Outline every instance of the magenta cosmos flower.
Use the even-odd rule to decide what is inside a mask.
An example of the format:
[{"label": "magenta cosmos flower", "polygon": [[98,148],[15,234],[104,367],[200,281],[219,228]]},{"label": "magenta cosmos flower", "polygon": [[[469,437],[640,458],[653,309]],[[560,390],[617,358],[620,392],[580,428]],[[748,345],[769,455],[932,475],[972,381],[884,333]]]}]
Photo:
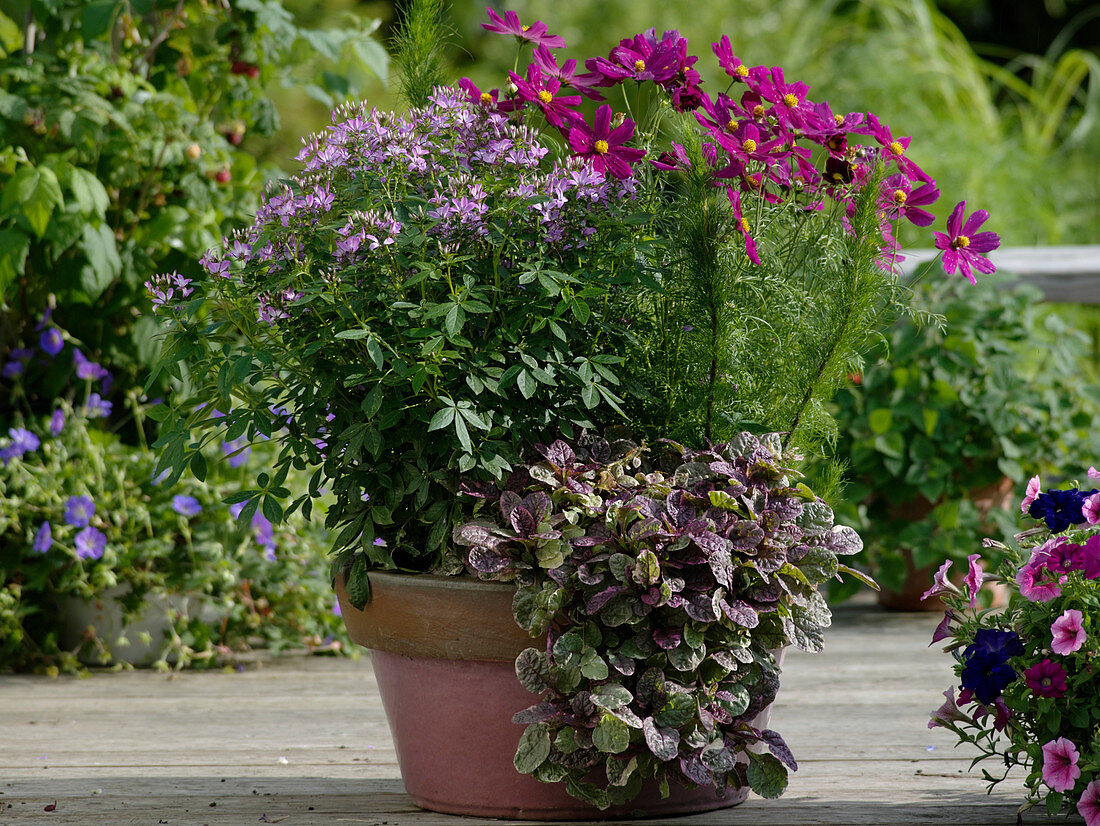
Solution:
[{"label": "magenta cosmos flower", "polygon": [[1086,826],[1100,826],[1100,780],[1094,780],[1087,785],[1077,804],[1077,811],[1084,819]]},{"label": "magenta cosmos flower", "polygon": [[1077,764],[1079,756],[1078,750],[1073,743],[1065,738],[1058,738],[1047,743],[1042,746],[1043,761],[1042,774],[1043,781],[1053,790],[1059,792],[1065,792],[1070,790],[1074,787],[1076,779],[1082,774]]},{"label": "magenta cosmos flower", "polygon": [[524,100],[537,103],[542,110],[548,122],[554,126],[565,130],[574,122],[580,120],[581,116],[573,108],[580,104],[582,98],[578,95],[558,95],[561,84],[557,79],[544,76],[539,66],[533,63],[528,66],[526,80],[513,72],[509,72],[509,77],[517,89],[519,97]]},{"label": "magenta cosmos flower", "polygon": [[543,45],[549,48],[564,48],[566,44],[563,37],[555,35],[547,35],[547,25],[539,21],[529,25],[521,25],[516,11],[506,11],[503,19],[491,8],[487,8],[487,13],[492,23],[481,23],[483,28],[493,33],[511,34],[520,39],[528,41],[536,45]]},{"label": "magenta cosmos flower", "polygon": [[758,266],[761,262],[757,252],[756,244],[750,233],[750,225],[742,210],[740,192],[730,187],[727,191],[727,195],[733,210],[735,225],[743,236],[747,255]]},{"label": "magenta cosmos flower", "polygon": [[958,268],[971,284],[976,284],[976,279],[971,272],[971,266],[983,274],[991,274],[997,268],[981,254],[996,250],[1000,243],[1000,237],[994,232],[977,232],[978,228],[988,219],[988,212],[984,210],[975,211],[964,223],[963,218],[966,202],[962,201],[958,203],[948,219],[946,233],[935,232],[935,246],[943,252],[943,266],[946,273],[951,274]]},{"label": "magenta cosmos flower", "polygon": [[1047,658],[1024,670],[1025,683],[1035,695],[1042,697],[1058,698],[1062,696],[1067,689],[1066,672],[1060,664]]},{"label": "magenta cosmos flower", "polygon": [[886,208],[885,216],[888,221],[904,218],[917,226],[924,227],[933,223],[935,219],[931,213],[921,208],[931,204],[939,198],[940,192],[934,182],[926,183],[914,190],[911,182],[903,174],[895,174],[883,180],[882,190]]},{"label": "magenta cosmos flower", "polygon": [[1056,654],[1065,655],[1075,652],[1081,648],[1087,636],[1083,626],[1083,615],[1081,611],[1076,609],[1068,609],[1051,625],[1052,641],[1051,648]]},{"label": "magenta cosmos flower", "polygon": [[587,159],[596,171],[622,179],[632,176],[631,164],[645,156],[645,151],[622,145],[634,135],[635,123],[627,118],[618,127],[611,128],[612,115],[610,106],[604,105],[597,110],[592,127],[582,120],[573,124],[569,131],[568,140],[576,156]]}]

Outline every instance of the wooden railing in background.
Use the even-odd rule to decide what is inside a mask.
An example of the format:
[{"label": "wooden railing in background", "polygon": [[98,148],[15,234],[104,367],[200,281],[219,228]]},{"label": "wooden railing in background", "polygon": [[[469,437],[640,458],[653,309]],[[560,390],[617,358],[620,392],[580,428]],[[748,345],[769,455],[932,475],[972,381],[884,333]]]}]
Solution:
[{"label": "wooden railing in background", "polygon": [[[1032,284],[1042,290],[1045,299],[1050,302],[1100,305],[1100,244],[1079,246],[1015,247],[996,250],[987,257],[1007,276],[1018,276],[1020,280]],[[904,251],[907,258],[902,264],[903,270],[910,272],[922,263],[935,257],[937,251],[931,250]]]}]

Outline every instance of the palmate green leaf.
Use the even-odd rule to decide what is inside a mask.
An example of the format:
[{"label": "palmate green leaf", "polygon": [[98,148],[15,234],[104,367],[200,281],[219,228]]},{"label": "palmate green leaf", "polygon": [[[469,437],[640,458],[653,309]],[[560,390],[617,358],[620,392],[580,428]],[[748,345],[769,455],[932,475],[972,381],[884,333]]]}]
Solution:
[{"label": "palmate green leaf", "polygon": [[18,168],[15,173],[7,182],[0,197],[0,215],[22,214],[33,232],[40,238],[44,235],[54,209],[63,205],[63,197],[59,181],[53,169],[47,166],[39,166],[23,165]]}]

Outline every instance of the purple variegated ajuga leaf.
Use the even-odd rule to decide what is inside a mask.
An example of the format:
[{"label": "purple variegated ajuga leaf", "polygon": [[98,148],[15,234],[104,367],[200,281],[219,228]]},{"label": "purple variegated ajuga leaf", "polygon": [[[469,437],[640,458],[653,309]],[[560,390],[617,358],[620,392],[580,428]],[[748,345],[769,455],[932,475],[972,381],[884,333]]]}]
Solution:
[{"label": "purple variegated ajuga leaf", "polygon": [[514,508],[521,504],[522,500],[520,496],[517,492],[509,490],[501,491],[499,502],[499,508],[506,522],[510,522],[511,514]]},{"label": "purple variegated ajuga leaf", "polygon": [[710,771],[703,763],[698,753],[692,753],[687,755],[681,756],[679,763],[680,768],[686,778],[699,785],[710,785],[714,782]]},{"label": "purple variegated ajuga leaf", "polygon": [[540,702],[522,711],[518,712],[513,716],[512,721],[515,724],[522,724],[526,725],[536,723],[544,722],[558,718],[562,715],[556,706],[548,702]]},{"label": "purple variegated ajuga leaf", "polygon": [[621,674],[625,676],[630,676],[634,674],[636,669],[636,664],[633,658],[617,654],[612,654],[607,657],[609,665]]},{"label": "purple variegated ajuga leaf", "polygon": [[661,531],[661,524],[658,520],[651,517],[645,517],[634,522],[627,530],[627,539],[631,542],[642,542],[650,538],[658,535]]},{"label": "purple variegated ajuga leaf", "polygon": [[576,455],[570,446],[565,442],[559,439],[554,442],[548,447],[544,447],[540,445],[536,447],[543,456],[558,468],[570,468],[576,461]]},{"label": "purple variegated ajuga leaf", "polygon": [[482,574],[489,574],[498,573],[508,568],[512,562],[508,556],[496,550],[483,547],[473,547],[468,554],[468,563],[473,570]]},{"label": "purple variegated ajuga leaf", "polygon": [[531,514],[535,521],[536,525],[547,521],[552,511],[552,501],[548,495],[541,491],[537,491],[524,497],[521,504]]},{"label": "purple variegated ajuga leaf", "polygon": [[723,599],[718,602],[722,612],[729,620],[742,627],[751,629],[756,627],[759,623],[758,613],[745,601],[738,599]]},{"label": "purple variegated ajuga leaf", "polygon": [[654,641],[661,649],[670,650],[677,647],[681,643],[683,636],[681,628],[669,627],[671,628],[658,628],[653,630],[652,635]]},{"label": "purple variegated ajuga leaf", "polygon": [[500,529],[496,523],[486,520],[476,520],[456,527],[454,534],[454,539],[457,544],[468,546],[476,546],[486,548],[496,548],[506,543],[507,540],[494,533]]},{"label": "purple variegated ajuga leaf", "polygon": [[711,554],[708,560],[710,567],[716,581],[727,588],[732,588],[733,563],[730,552],[724,549]]},{"label": "purple variegated ajuga leaf", "polygon": [[742,552],[749,551],[757,547],[764,538],[764,532],[754,521],[741,519],[731,523],[725,534],[733,550]]},{"label": "purple variegated ajuga leaf", "polygon": [[612,586],[591,596],[585,605],[585,611],[589,616],[594,615],[610,600],[615,596],[625,590],[622,586]]},{"label": "purple variegated ajuga leaf", "polygon": [[605,577],[605,573],[591,567],[587,564],[582,564],[577,567],[576,576],[584,585],[596,585],[601,583]]},{"label": "purple variegated ajuga leaf", "polygon": [[658,727],[652,717],[645,717],[643,721],[643,735],[647,746],[652,754],[659,760],[666,762],[673,760],[678,754],[680,742],[679,732],[675,729],[667,727]]},{"label": "purple variegated ajuga leaf", "polygon": [[769,502],[769,510],[774,511],[779,517],[784,522],[792,520],[800,516],[803,510],[803,505],[801,500],[797,497],[793,495],[771,496]]},{"label": "purple variegated ajuga leaf", "polygon": [[798,766],[791,751],[780,734],[774,730],[766,729],[758,732],[761,741],[767,743],[771,753],[792,771],[798,771]]},{"label": "purple variegated ajuga leaf", "polygon": [[686,599],[683,608],[691,619],[702,622],[712,622],[717,620],[718,616],[711,597],[704,594],[698,594]]},{"label": "purple variegated ajuga leaf", "polygon": [[536,523],[531,513],[522,506],[516,505],[511,511],[509,515],[509,521],[513,529],[522,537],[529,537],[534,531],[536,527]]},{"label": "purple variegated ajuga leaf", "polygon": [[709,555],[722,552],[727,552],[730,547],[729,541],[715,533],[708,530],[702,530],[691,534],[692,541],[701,549]]},{"label": "purple variegated ajuga leaf", "polygon": [[720,459],[710,463],[709,468],[715,474],[723,477],[732,478],[736,478],[738,471],[734,465],[724,459]]}]

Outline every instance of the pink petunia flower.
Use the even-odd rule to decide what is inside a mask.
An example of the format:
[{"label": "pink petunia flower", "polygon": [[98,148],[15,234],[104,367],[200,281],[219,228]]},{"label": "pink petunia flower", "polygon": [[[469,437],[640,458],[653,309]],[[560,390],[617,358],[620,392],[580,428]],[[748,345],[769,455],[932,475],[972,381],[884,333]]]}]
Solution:
[{"label": "pink petunia flower", "polygon": [[978,561],[981,558],[979,554],[972,554],[968,556],[968,572],[964,579],[964,582],[968,589],[970,596],[969,607],[973,608],[976,602],[977,596],[983,582],[984,574],[982,567]]},{"label": "pink petunia flower", "polygon": [[1042,774],[1043,781],[1053,790],[1059,792],[1065,792],[1070,790],[1074,787],[1076,779],[1082,774],[1077,764],[1079,756],[1079,752],[1073,743],[1065,738],[1058,738],[1047,743],[1042,746],[1043,761]]},{"label": "pink petunia flower", "polygon": [[1100,780],[1093,780],[1086,787],[1077,804],[1077,811],[1084,819],[1086,826],[1100,826]]},{"label": "pink petunia flower", "polygon": [[1033,556],[1032,560],[1020,568],[1017,573],[1016,580],[1021,596],[1032,602],[1047,602],[1061,595],[1061,582],[1065,577],[1054,578],[1052,574],[1044,565],[1042,560],[1038,560]]},{"label": "pink petunia flower", "polygon": [[961,594],[961,591],[952,583],[947,578],[948,572],[954,563],[950,560],[946,560],[934,576],[934,583],[932,587],[922,595],[921,601],[946,593]]},{"label": "pink petunia flower", "polygon": [[932,729],[950,722],[959,722],[974,723],[973,718],[960,710],[955,700],[953,687],[944,691],[945,701],[940,707],[931,713],[928,728]]},{"label": "pink petunia flower", "polygon": [[1051,647],[1054,652],[1061,655],[1065,655],[1075,652],[1081,648],[1087,636],[1083,628],[1083,615],[1081,611],[1076,609],[1068,609],[1051,625],[1052,641]]},{"label": "pink petunia flower", "polygon": [[988,211],[978,210],[963,222],[966,202],[961,200],[952,212],[947,221],[947,234],[935,232],[935,246],[943,252],[943,268],[946,273],[953,274],[957,268],[971,284],[977,284],[976,279],[971,272],[971,267],[984,274],[992,274],[997,268],[981,254],[996,250],[1000,243],[1000,237],[994,232],[977,232],[978,228],[988,219]]},{"label": "pink petunia flower", "polygon": [[1067,689],[1066,673],[1063,667],[1058,663],[1047,658],[1027,668],[1024,672],[1025,683],[1035,695],[1042,697],[1058,698],[1062,696]]},{"label": "pink petunia flower", "polygon": [[1093,525],[1100,524],[1100,493],[1096,493],[1086,499],[1082,507],[1082,513],[1088,525]]},{"label": "pink petunia flower", "polygon": [[1088,538],[1082,547],[1079,558],[1080,560],[1080,570],[1087,579],[1095,579],[1100,578],[1100,534],[1094,534]]},{"label": "pink petunia flower", "polygon": [[1037,474],[1029,479],[1025,492],[1025,496],[1021,503],[1021,512],[1026,514],[1030,506],[1035,500],[1040,492],[1040,478]]},{"label": "pink petunia flower", "polygon": [[1100,471],[1095,467],[1091,466],[1088,470],[1088,477],[1096,480],[1100,480]]},{"label": "pink petunia flower", "polygon": [[951,611],[945,611],[944,617],[934,630],[931,642],[929,643],[929,647],[937,642],[950,637],[952,633],[950,624],[953,617]]}]

